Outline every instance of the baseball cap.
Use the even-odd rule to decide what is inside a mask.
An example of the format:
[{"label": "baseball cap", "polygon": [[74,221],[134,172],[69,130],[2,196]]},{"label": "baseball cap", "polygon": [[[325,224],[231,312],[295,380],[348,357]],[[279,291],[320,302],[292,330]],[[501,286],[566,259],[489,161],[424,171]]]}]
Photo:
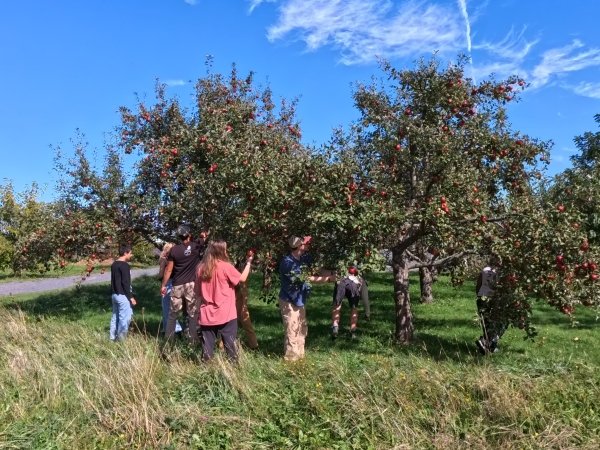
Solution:
[{"label": "baseball cap", "polygon": [[180,239],[184,239],[191,235],[190,227],[184,224],[181,224],[177,229],[177,235]]},{"label": "baseball cap", "polygon": [[297,237],[299,236],[291,236],[288,240],[288,244],[290,248],[295,249],[301,246],[304,242],[303,238]]}]

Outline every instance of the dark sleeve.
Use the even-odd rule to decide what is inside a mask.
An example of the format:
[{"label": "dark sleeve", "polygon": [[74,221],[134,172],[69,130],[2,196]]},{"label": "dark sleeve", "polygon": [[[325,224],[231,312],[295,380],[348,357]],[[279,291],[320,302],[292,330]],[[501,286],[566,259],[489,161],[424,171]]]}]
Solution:
[{"label": "dark sleeve", "polygon": [[476,295],[479,295],[479,291],[481,287],[482,283],[482,272],[480,272],[476,281],[475,291]]},{"label": "dark sleeve", "polygon": [[279,265],[279,272],[281,276],[289,276],[292,269],[292,265],[290,260],[289,259],[284,257],[281,261]]},{"label": "dark sleeve", "polygon": [[131,288],[131,276],[129,264],[125,264],[120,267],[121,277],[121,284],[123,291],[124,295],[130,300],[132,295]]},{"label": "dark sleeve", "polygon": [[120,295],[125,295],[129,300],[131,297],[131,277],[130,272],[129,265],[120,261],[115,261],[111,267],[111,277],[112,293]]},{"label": "dark sleeve", "polygon": [[173,252],[174,248],[175,250],[175,245],[169,252],[168,256],[167,257],[167,261],[169,262],[174,261]]},{"label": "dark sleeve", "polygon": [[314,259],[312,255],[310,254],[304,254],[302,258],[302,264],[310,267],[311,266],[313,265],[314,261]]},{"label": "dark sleeve", "polygon": [[198,258],[200,262],[203,258],[206,251],[208,245],[207,243],[203,243],[197,242],[198,254]]},{"label": "dark sleeve", "polygon": [[342,302],[346,295],[347,281],[346,279],[342,279],[339,283],[336,283],[336,287],[337,285],[335,300],[336,304],[340,304]]}]

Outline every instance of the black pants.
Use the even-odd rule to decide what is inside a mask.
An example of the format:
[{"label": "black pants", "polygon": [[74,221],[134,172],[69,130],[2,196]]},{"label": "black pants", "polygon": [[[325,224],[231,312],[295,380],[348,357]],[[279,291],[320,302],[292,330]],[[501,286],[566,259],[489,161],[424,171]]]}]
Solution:
[{"label": "black pants", "polygon": [[217,339],[217,336],[220,335],[226,352],[228,357],[231,361],[237,361],[237,345],[236,341],[237,337],[237,318],[224,324],[212,326],[201,325],[201,330],[203,345],[203,353],[202,358],[204,361],[208,361],[213,357],[215,344]]},{"label": "black pants", "polygon": [[485,339],[488,350],[493,351],[497,348],[498,342],[508,327],[508,322],[505,317],[505,312],[494,297],[477,297],[477,307],[483,333],[482,338]]}]

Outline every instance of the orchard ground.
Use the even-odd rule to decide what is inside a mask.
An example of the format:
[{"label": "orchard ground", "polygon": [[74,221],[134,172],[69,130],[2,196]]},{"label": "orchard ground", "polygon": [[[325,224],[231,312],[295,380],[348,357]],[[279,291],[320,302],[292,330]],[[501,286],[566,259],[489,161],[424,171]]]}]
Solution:
[{"label": "orchard ground", "polygon": [[[97,284],[69,290],[9,297],[0,300],[0,337],[3,343],[0,353],[0,445],[12,448],[68,447],[257,448],[374,449],[413,448],[597,448],[600,444],[600,418],[597,401],[600,396],[600,348],[596,344],[600,335],[596,314],[588,309],[575,310],[577,322],[543,304],[535,304],[534,318],[539,334],[535,341],[524,341],[522,332],[511,327],[501,342],[501,352],[490,357],[479,357],[473,345],[480,332],[476,317],[472,282],[455,290],[443,276],[434,288],[434,304],[414,304],[416,332],[414,346],[393,346],[393,302],[389,272],[369,276],[372,307],[371,322],[359,321],[360,337],[356,343],[343,335],[333,343],[330,338],[331,286],[316,286],[308,307],[309,332],[306,361],[290,364],[282,361],[282,325],[276,305],[258,301],[259,279],[251,279],[251,312],[260,342],[259,352],[242,352],[240,365],[233,367],[218,357],[212,364],[199,364],[198,353],[180,342],[167,360],[159,358],[157,334],[160,320],[159,283],[149,276],[134,283],[139,303],[135,311],[135,329],[124,344],[112,344],[107,340],[110,306],[107,284]],[[342,325],[348,322],[348,307],[344,304]]]}]

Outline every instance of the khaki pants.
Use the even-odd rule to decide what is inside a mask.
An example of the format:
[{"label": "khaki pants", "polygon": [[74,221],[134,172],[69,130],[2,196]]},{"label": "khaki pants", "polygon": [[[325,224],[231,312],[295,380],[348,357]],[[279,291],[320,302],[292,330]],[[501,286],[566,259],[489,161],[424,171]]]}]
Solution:
[{"label": "khaki pants", "polygon": [[240,282],[236,288],[236,305],[238,326],[244,330],[247,345],[251,349],[258,349],[258,344],[256,334],[251,320],[248,308],[248,288],[246,282]]},{"label": "khaki pants", "polygon": [[198,323],[199,303],[194,290],[195,282],[190,282],[182,285],[174,286],[171,295],[170,306],[168,320],[165,332],[165,337],[169,339],[173,338],[176,323],[178,316],[182,309],[182,304],[185,299],[186,305],[186,309],[188,317],[188,338],[191,343],[196,343],[199,341],[198,334]]},{"label": "khaki pants", "polygon": [[305,345],[305,340],[308,330],[306,319],[305,307],[299,307],[289,302],[279,299],[280,310],[284,326],[284,359],[290,361],[295,361],[304,358],[305,353],[304,349]]}]

